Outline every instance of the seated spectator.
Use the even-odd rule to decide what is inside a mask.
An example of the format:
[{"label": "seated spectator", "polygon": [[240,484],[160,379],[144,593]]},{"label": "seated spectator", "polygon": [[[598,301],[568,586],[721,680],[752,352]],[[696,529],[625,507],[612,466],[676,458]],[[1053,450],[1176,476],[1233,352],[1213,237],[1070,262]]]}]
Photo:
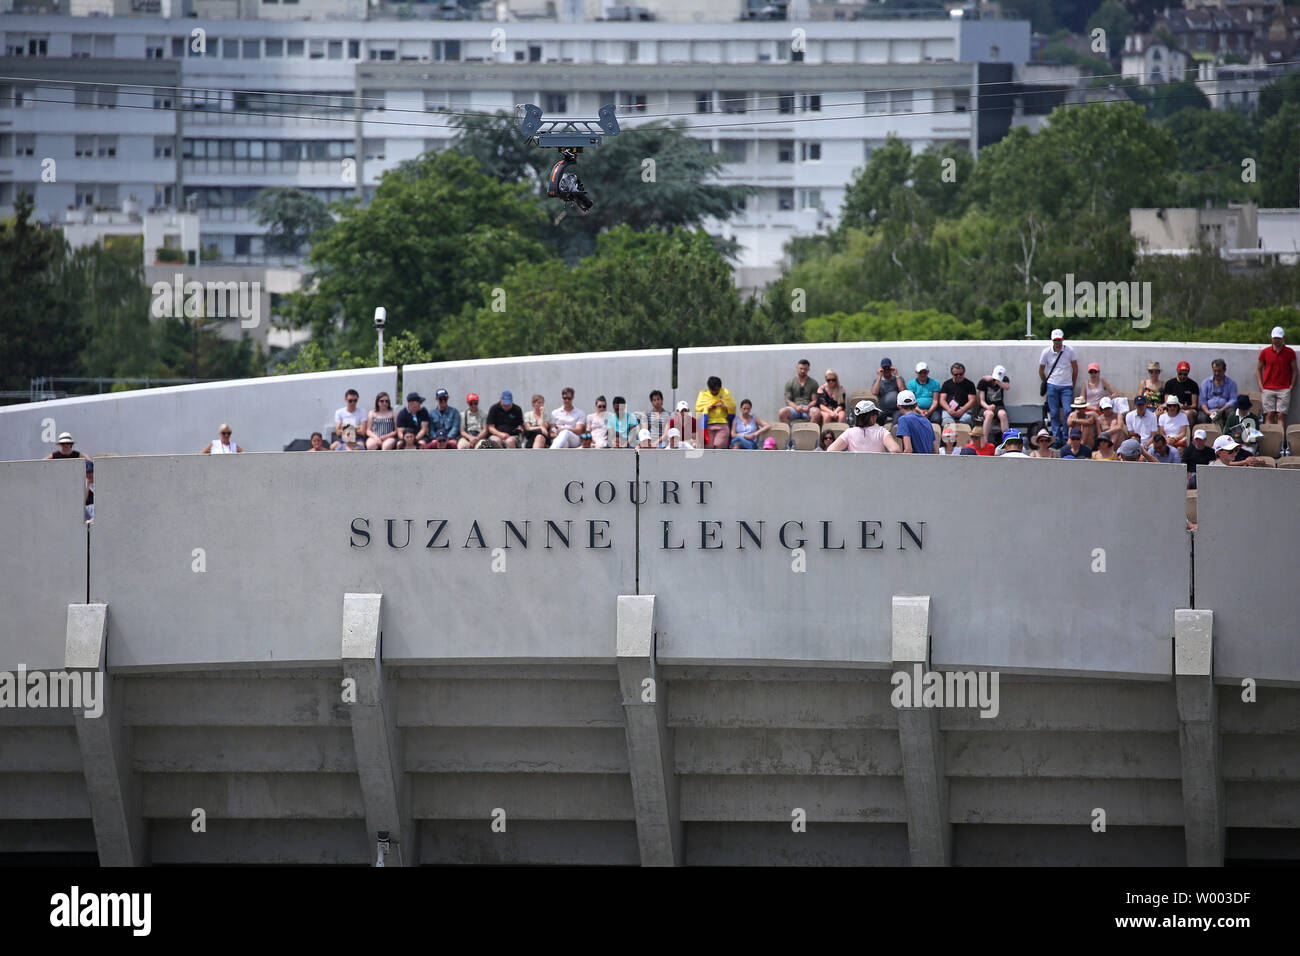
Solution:
[{"label": "seated spectator", "polygon": [[637,436],[637,449],[651,449],[655,447],[655,443],[649,428],[641,428]]},{"label": "seated spectator", "polygon": [[[679,438],[682,444],[691,448],[699,447],[701,437],[700,433],[699,420],[690,413],[690,407],[685,400],[677,402],[675,413],[669,421],[669,427],[677,429]],[[660,443],[660,447],[668,447],[666,440]]]},{"label": "seated spectator", "polygon": [[897,413],[897,395],[907,387],[889,357],[883,357],[880,363],[875,380],[870,390],[880,411],[878,417],[880,424],[885,424]]},{"label": "seated spectator", "polygon": [[958,453],[956,446],[957,432],[955,424],[948,424],[943,427],[940,438],[940,443],[937,452],[940,455],[952,456]]},{"label": "seated spectator", "polygon": [[810,362],[806,359],[800,359],[796,366],[796,376],[787,381],[784,389],[785,405],[780,411],[778,417],[781,422],[788,423],[792,421],[811,420],[811,413],[813,397],[818,387],[816,382],[809,376]]},{"label": "seated spectator", "polygon": [[[1149,402],[1146,394],[1138,394],[1135,399],[1135,408],[1125,416],[1126,437],[1136,439],[1143,447],[1147,446],[1158,428],[1156,416],[1149,411]],[[1121,443],[1121,457],[1123,457]]]},{"label": "seated spectator", "polygon": [[[896,427],[896,433],[905,453],[914,453],[931,454],[935,453],[935,436],[928,417],[919,407],[918,400],[909,388],[899,393],[898,402],[899,415]],[[937,389],[933,394],[937,396]]]},{"label": "seated spectator", "polygon": [[[86,457],[74,449],[74,440],[70,432],[63,432],[58,437],[56,447],[44,460],[53,460],[74,459]],[[229,426],[222,425],[222,429],[228,429]]]},{"label": "seated spectator", "polygon": [[1143,458],[1144,454],[1141,443],[1137,438],[1127,438],[1121,444],[1118,449],[1117,454],[1118,459],[1124,461],[1137,461]]},{"label": "seated spectator", "polygon": [[664,434],[661,447],[665,449],[676,450],[684,447],[689,448],[694,447],[689,444],[682,441],[680,431],[675,427],[669,427]]},{"label": "seated spectator", "polygon": [[1197,419],[1197,409],[1199,397],[1199,387],[1190,377],[1190,363],[1181,360],[1176,367],[1176,377],[1165,382],[1165,392],[1166,402],[1169,395],[1177,396],[1179,406],[1190,423],[1195,423]]},{"label": "seated spectator", "polygon": [[342,441],[333,446],[335,451],[362,451],[366,450],[365,444],[358,440],[358,433],[356,428],[350,425],[348,425],[343,428]]},{"label": "seated spectator", "polygon": [[1258,443],[1264,437],[1262,432],[1254,428],[1244,428],[1237,440],[1240,446],[1235,455],[1235,461],[1241,461],[1248,458],[1258,458]]},{"label": "seated spectator", "polygon": [[752,403],[748,398],[741,401],[739,412],[732,423],[730,448],[735,449],[755,450],[759,448],[762,441],[772,425],[752,414]]},{"label": "seated spectator", "polygon": [[209,443],[201,450],[200,454],[220,454],[243,453],[244,449],[231,441],[232,430],[230,425],[222,424],[219,429],[219,438]]},{"label": "seated spectator", "polygon": [[[1010,385],[1005,366],[997,365],[991,374],[982,377],[977,384],[977,389],[982,417],[983,434],[989,434],[996,423],[1004,431],[1010,427],[1009,418],[1005,408],[1006,393]],[[993,454],[979,451],[976,447],[978,454]]]},{"label": "seated spectator", "polygon": [[93,522],[94,514],[94,462],[87,457],[85,463],[85,489],[84,508],[85,520],[89,523]]},{"label": "seated spectator", "polygon": [[487,415],[480,411],[479,404],[480,399],[477,393],[467,393],[467,407],[461,418],[460,435],[457,445],[458,449],[474,449],[483,441],[491,436],[487,429]]},{"label": "seated spectator", "polygon": [[[1007,429],[1002,438],[1002,442],[998,448],[998,452],[1001,457],[1020,458],[1026,458],[1031,457],[1023,452],[1023,439],[1018,429]],[[1048,432],[1049,443],[1051,436]]]},{"label": "seated spectator", "polygon": [[1252,429],[1258,428],[1259,422],[1259,416],[1256,410],[1252,407],[1253,403],[1249,395],[1239,394],[1236,403],[1236,408],[1228,414],[1224,420],[1223,429],[1225,433],[1240,433],[1247,428]]},{"label": "seated spectator", "polygon": [[728,448],[730,441],[730,417],[736,413],[736,404],[729,391],[723,387],[721,379],[717,376],[710,376],[707,381],[707,387],[699,392],[695,407],[696,417],[706,417],[708,447],[721,449]]},{"label": "seated spectator", "polygon": [[367,450],[391,450],[397,446],[396,423],[396,412],[392,407],[391,400],[387,392],[381,392],[377,395],[374,408],[367,413],[365,428]]},{"label": "seated spectator", "polygon": [[1217,466],[1254,466],[1262,464],[1262,460],[1256,457],[1247,455],[1244,459],[1238,456],[1243,447],[1229,435],[1224,434],[1216,438],[1213,447],[1217,459],[1210,463],[1210,467]]},{"label": "seated spectator", "polygon": [[845,405],[847,400],[846,391],[839,382],[838,373],[831,369],[826,372],[824,384],[817,388],[809,414],[810,421],[816,424],[825,424],[833,422],[844,422],[846,417]]},{"label": "seated spectator", "polygon": [[977,455],[984,456],[993,456],[996,449],[996,443],[985,440],[985,431],[983,427],[979,426],[975,426],[971,432],[971,440],[965,447],[972,449]]},{"label": "seated spectator", "polygon": [[1095,411],[1099,410],[1099,403],[1103,397],[1113,397],[1116,393],[1107,380],[1101,377],[1099,363],[1093,362],[1087,366],[1087,375],[1077,395],[1083,397],[1085,406]]},{"label": "seated spectator", "polygon": [[1045,459],[1053,459],[1061,457],[1053,446],[1053,435],[1049,429],[1045,428],[1035,434],[1034,447],[1027,457]]},{"label": "seated spectator", "polygon": [[1120,442],[1128,437],[1124,418],[1115,412],[1112,399],[1110,396],[1100,399],[1096,427],[1098,434],[1105,433],[1110,434],[1112,447],[1117,447]]},{"label": "seated spectator", "polygon": [[[827,450],[832,451],[849,451],[857,453],[900,453],[904,449],[885,427],[878,423],[879,410],[872,400],[862,399],[854,407],[854,423],[834,440]],[[933,431],[923,417],[915,414],[904,414],[900,420],[900,434],[903,421],[916,420],[927,430],[933,440]],[[909,394],[904,391],[899,394],[901,411],[903,407],[902,399]],[[915,399],[911,398],[911,407],[915,407]]]},{"label": "seated spectator", "polygon": [[951,378],[943,383],[940,390],[939,403],[942,424],[956,422],[973,426],[978,400],[976,385],[966,378],[965,367],[961,362],[955,362],[950,368]]},{"label": "seated spectator", "polygon": [[664,398],[661,390],[655,389],[648,395],[652,407],[643,414],[643,426],[650,432],[652,442],[656,444],[660,442],[672,416],[663,406]]},{"label": "seated spectator", "polygon": [[1158,429],[1166,437],[1168,444],[1180,450],[1188,444],[1190,429],[1188,418],[1182,407],[1178,396],[1171,394],[1166,397],[1164,410],[1158,419]]},{"label": "seated spectator", "polygon": [[350,425],[358,430],[358,434],[364,435],[364,427],[366,423],[367,414],[358,408],[359,394],[355,389],[348,389],[345,395],[345,406],[336,411],[334,419],[334,429],[335,437],[341,438],[343,429]]},{"label": "seated spectator", "polygon": [[1211,362],[1212,375],[1201,382],[1199,394],[1199,410],[1198,423],[1217,422],[1232,411],[1235,406],[1238,395],[1238,387],[1236,382],[1226,375],[1226,361],[1220,357]]},{"label": "seated spectator", "polygon": [[1187,488],[1196,489],[1196,474],[1198,466],[1211,464],[1215,459],[1214,449],[1207,443],[1207,433],[1202,429],[1196,429],[1193,434],[1193,444],[1182,451],[1181,459],[1187,468],[1188,473]]},{"label": "seated spectator", "polygon": [[1080,394],[1074,398],[1067,421],[1067,429],[1078,428],[1081,432],[1082,444],[1087,447],[1095,445],[1099,422],[1097,413],[1088,408],[1084,396]]},{"label": "seated spectator", "polygon": [[1148,363],[1148,375],[1138,386],[1136,394],[1146,396],[1147,404],[1153,408],[1159,407],[1164,397],[1164,382],[1160,376],[1161,367],[1158,362],[1153,361]]},{"label": "seated spectator", "polygon": [[819,442],[817,450],[822,451],[828,450],[830,445],[836,440],[836,436],[834,432],[829,431],[825,431],[820,434]]},{"label": "seated spectator", "polygon": [[1150,459],[1157,462],[1177,464],[1181,463],[1181,456],[1178,450],[1171,446],[1164,432],[1157,432],[1153,437],[1152,444],[1148,454]]},{"label": "seated spectator", "polygon": [[445,450],[458,448],[461,435],[461,419],[459,411],[449,405],[449,391],[444,388],[438,388],[435,393],[436,406],[429,413],[430,418],[428,439],[422,447]]},{"label": "seated spectator", "polygon": [[1097,437],[1098,447],[1094,452],[1092,456],[1092,460],[1103,461],[1114,461],[1116,457],[1114,449],[1114,443],[1110,433],[1102,430]]},{"label": "seated spectator", "polygon": [[330,450],[325,447],[322,434],[314,431],[310,437],[310,446],[308,451],[314,452]]},{"label": "seated spectator", "polygon": [[928,365],[924,360],[916,364],[916,377],[907,383],[907,390],[913,393],[916,403],[916,411],[925,416],[934,424],[940,424],[940,410],[938,397],[940,388],[939,383],[929,376]]},{"label": "seated spectator", "polygon": [[534,394],[531,399],[532,410],[524,413],[524,431],[523,435],[526,446],[536,449],[542,449],[548,446],[550,438],[544,398],[541,394]]},{"label": "seated spectator", "polygon": [[1067,435],[1067,444],[1060,450],[1059,455],[1060,459],[1083,460],[1091,460],[1094,450],[1088,445],[1083,443],[1083,432],[1081,428],[1071,427]]},{"label": "seated spectator", "polygon": [[595,411],[586,417],[585,431],[591,433],[591,447],[598,448],[608,448],[608,426],[607,401],[604,395],[598,395],[595,400],[594,405]]},{"label": "seated spectator", "polygon": [[489,409],[487,420],[487,429],[491,437],[495,438],[504,448],[512,449],[522,447],[524,423],[522,409],[513,402],[512,391],[504,390],[501,394],[500,400]]},{"label": "seated spectator", "polygon": [[424,398],[414,391],[407,394],[405,407],[399,411],[396,417],[396,423],[399,446],[404,449],[413,449],[421,447],[428,439],[431,420],[428,410],[423,407]]},{"label": "seated spectator", "polygon": [[612,448],[625,448],[632,447],[638,426],[637,417],[627,410],[626,399],[622,396],[615,396],[613,400],[613,408],[608,420],[608,429]]},{"label": "seated spectator", "polygon": [[965,445],[959,450],[958,454],[962,456],[978,456],[979,454],[976,450],[969,445]]},{"label": "seated spectator", "polygon": [[584,430],[581,436],[581,442],[580,447],[584,449],[590,449],[595,447],[593,435],[590,431]]},{"label": "seated spectator", "polygon": [[581,410],[573,406],[574,390],[570,387],[565,387],[562,391],[562,406],[551,411],[550,418],[551,450],[582,447],[582,436],[586,431],[585,427],[586,417]]}]

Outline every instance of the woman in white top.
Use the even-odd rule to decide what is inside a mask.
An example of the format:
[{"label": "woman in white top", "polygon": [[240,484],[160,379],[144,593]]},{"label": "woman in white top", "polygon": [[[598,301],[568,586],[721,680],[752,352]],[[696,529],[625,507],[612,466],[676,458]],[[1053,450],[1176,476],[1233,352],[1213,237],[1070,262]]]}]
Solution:
[{"label": "woman in white top", "polygon": [[901,447],[888,430],[876,423],[879,410],[871,400],[861,400],[854,407],[854,426],[847,429],[829,446],[828,451],[875,452],[901,453]]},{"label": "woman in white top", "polygon": [[591,435],[593,448],[608,448],[608,437],[607,406],[605,396],[601,395],[595,399],[595,411],[586,418],[586,429]]},{"label": "woman in white top", "polygon": [[200,454],[218,454],[243,453],[244,449],[231,441],[232,429],[228,424],[222,424],[219,429],[219,439],[210,442],[201,450]]},{"label": "woman in white top", "polygon": [[531,409],[524,413],[524,438],[529,447],[536,449],[542,449],[547,447],[549,440],[549,434],[544,396],[535,393],[531,399]]}]

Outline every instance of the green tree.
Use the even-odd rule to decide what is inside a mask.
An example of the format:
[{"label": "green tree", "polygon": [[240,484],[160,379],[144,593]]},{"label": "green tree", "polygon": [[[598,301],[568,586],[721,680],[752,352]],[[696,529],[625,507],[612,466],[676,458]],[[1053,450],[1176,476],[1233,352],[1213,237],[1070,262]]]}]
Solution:
[{"label": "green tree", "polygon": [[1262,205],[1270,208],[1295,206],[1297,201],[1297,186],[1300,164],[1297,155],[1300,147],[1300,102],[1287,101],[1268,119],[1262,124],[1260,136],[1260,152],[1258,170]]},{"label": "green tree", "polygon": [[1127,9],[1116,0],[1104,0],[1086,21],[1085,34],[1091,37],[1092,31],[1099,28],[1104,30],[1107,47],[1107,55],[1113,58],[1119,56],[1123,49],[1125,38],[1133,31],[1134,19]]},{"label": "green tree", "polygon": [[838,227],[841,233],[850,229],[869,230],[889,213],[889,204],[896,188],[904,185],[911,172],[912,152],[907,142],[895,136],[890,136],[883,145],[873,151],[864,168],[858,171],[846,187]]},{"label": "green tree", "polygon": [[386,306],[390,334],[411,330],[426,348],[432,348],[444,321],[478,299],[480,285],[500,286],[515,265],[546,260],[548,251],[539,238],[545,219],[525,185],[498,183],[472,158],[453,151],[426,155],[384,175],[370,204],[364,207],[350,201],[339,206],[340,220],[313,245],[309,261],[316,269],[311,291],[294,294],[285,311],[287,320],[299,327],[310,325],[314,337],[329,354],[367,349],[373,335],[372,319],[375,306]]},{"label": "green tree", "polygon": [[1206,111],[1211,110],[1210,101],[1194,82],[1186,81],[1161,84],[1150,88],[1129,88],[1129,95],[1144,106],[1152,120],[1168,119],[1177,113],[1188,109]]},{"label": "green tree", "polygon": [[245,331],[238,340],[227,339],[222,333],[224,320],[199,317],[162,317],[153,326],[155,337],[155,355],[153,374],[159,377],[229,379],[252,377],[259,374],[264,360]]},{"label": "green tree", "polygon": [[460,128],[450,148],[474,158],[493,177],[505,183],[527,182],[533,189],[539,188],[541,178],[555,153],[528,145],[513,114],[500,111],[492,115],[464,115],[453,118],[452,122]]},{"label": "green tree", "polygon": [[261,190],[250,205],[254,221],[268,227],[264,239],[266,251],[273,254],[296,255],[313,236],[328,229],[333,223],[325,203],[313,194],[301,189],[289,187],[268,187]]},{"label": "green tree", "polygon": [[1188,108],[1176,113],[1162,124],[1174,138],[1179,169],[1176,178],[1176,193],[1169,204],[1179,206],[1202,206],[1207,201],[1221,207],[1229,201],[1259,201],[1259,184],[1242,182],[1243,160],[1250,159],[1257,168],[1259,156],[1258,130],[1246,117],[1236,111],[1192,109]]},{"label": "green tree", "polygon": [[981,322],[963,322],[953,315],[933,309],[916,311],[904,309],[892,302],[868,302],[861,310],[851,314],[840,312],[810,318],[803,324],[804,340],[809,343],[941,339],[963,340],[987,338],[987,331]]},{"label": "green tree", "polygon": [[1276,114],[1285,103],[1300,103],[1300,74],[1291,72],[1268,84],[1260,90],[1256,114],[1258,121],[1262,123]]},{"label": "green tree", "polygon": [[80,374],[89,377],[140,377],[150,373],[154,355],[154,334],[150,322],[150,289],[145,283],[141,240],[133,239],[99,246],[93,245],[72,251],[59,265],[56,280],[67,288],[80,291],[75,303],[81,327]]}]

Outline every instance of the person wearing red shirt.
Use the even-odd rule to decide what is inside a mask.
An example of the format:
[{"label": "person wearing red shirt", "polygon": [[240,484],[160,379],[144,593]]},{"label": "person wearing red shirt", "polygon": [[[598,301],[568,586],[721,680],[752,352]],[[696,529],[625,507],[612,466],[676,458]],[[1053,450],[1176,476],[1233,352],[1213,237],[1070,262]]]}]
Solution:
[{"label": "person wearing red shirt", "polygon": [[978,455],[993,456],[996,450],[996,445],[985,441],[982,426],[975,426],[971,432],[971,440],[966,447],[972,448]]},{"label": "person wearing red shirt", "polygon": [[[1265,422],[1280,424],[1285,434],[1290,395],[1296,384],[1297,376],[1297,364],[1295,351],[1284,344],[1284,329],[1280,326],[1271,329],[1272,343],[1261,350],[1257,364],[1256,379],[1261,391]],[[1284,447],[1289,453],[1289,448],[1284,443]]]}]

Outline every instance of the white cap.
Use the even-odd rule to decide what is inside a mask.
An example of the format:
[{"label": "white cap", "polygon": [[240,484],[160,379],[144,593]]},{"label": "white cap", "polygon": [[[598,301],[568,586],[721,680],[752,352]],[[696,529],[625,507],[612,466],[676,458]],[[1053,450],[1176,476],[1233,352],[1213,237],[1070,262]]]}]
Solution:
[{"label": "white cap", "polygon": [[687,402],[683,400],[678,402],[676,406],[676,411],[684,411],[689,410],[689,406]]},{"label": "white cap", "polygon": [[680,433],[678,429],[674,427],[666,430],[663,437],[666,439],[675,437],[680,438]]},{"label": "white cap", "polygon": [[928,371],[928,365],[925,361],[921,361],[916,364],[915,370],[918,374],[922,371]]},{"label": "white cap", "polygon": [[1272,329],[1270,336],[1272,338],[1285,338],[1283,327],[1277,326]]},{"label": "white cap", "polygon": [[995,378],[1000,380],[1006,377],[1007,373],[1005,367],[1001,365],[997,365],[993,370],[992,375]]},{"label": "white cap", "polygon": [[1193,438],[1203,440],[1207,438],[1207,432],[1203,429],[1196,429],[1193,434]]},{"label": "white cap", "polygon": [[1108,396],[1103,396],[1099,403],[1099,408],[1113,408],[1113,403],[1112,399]]},{"label": "white cap", "polygon": [[916,398],[914,393],[908,389],[903,389],[898,394],[897,401],[898,407],[910,407],[916,405]]},{"label": "white cap", "polygon": [[854,415],[865,415],[878,410],[873,401],[865,399],[859,401],[854,407]]},{"label": "white cap", "polygon": [[642,428],[638,434],[638,441],[647,441],[651,440],[652,436],[649,430]]},{"label": "white cap", "polygon": [[1229,435],[1222,435],[1214,440],[1213,449],[1216,453],[1221,450],[1227,450],[1232,451],[1239,447],[1238,443]]},{"label": "white cap", "polygon": [[1179,405],[1181,404],[1178,396],[1171,394],[1165,396],[1164,404],[1168,405],[1170,404]]},{"label": "white cap", "polygon": [[1051,336],[1052,340],[1059,339],[1063,339],[1064,337],[1063,331],[1060,328],[1052,329]]},{"label": "white cap", "polygon": [[58,437],[57,444],[68,443],[74,443],[74,440],[72,436],[69,432],[63,432]]}]

